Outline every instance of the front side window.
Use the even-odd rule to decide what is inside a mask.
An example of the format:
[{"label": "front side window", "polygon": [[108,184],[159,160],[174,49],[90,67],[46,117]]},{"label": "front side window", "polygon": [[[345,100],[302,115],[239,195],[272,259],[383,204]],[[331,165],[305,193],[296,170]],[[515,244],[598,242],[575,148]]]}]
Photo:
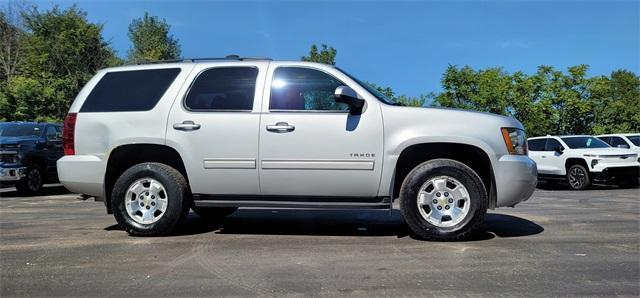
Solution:
[{"label": "front side window", "polygon": [[48,126],[45,133],[46,135],[47,140],[53,140],[57,139],[57,132],[55,127],[53,126]]},{"label": "front side window", "polygon": [[349,106],[345,104],[335,102],[334,94],[336,87],[346,85],[334,77],[324,72],[315,69],[295,67],[280,67],[275,70],[271,85],[270,106],[270,110],[330,111],[341,111],[348,112]]},{"label": "front side window", "polygon": [[611,137],[611,142],[607,142],[613,147],[617,147],[620,146],[629,147],[629,145],[620,137]]},{"label": "front side window", "polygon": [[605,148],[610,147],[608,144],[597,138],[593,137],[563,137],[562,140],[572,149],[598,148]]},{"label": "front side window", "polygon": [[534,139],[528,141],[528,149],[531,151],[544,151],[545,147],[546,139]]},{"label": "front side window", "polygon": [[253,109],[256,81],[258,73],[258,69],[254,67],[220,67],[206,70],[197,77],[190,90],[188,95],[185,100],[185,105],[188,109],[196,111],[222,111],[226,110],[249,111]]}]

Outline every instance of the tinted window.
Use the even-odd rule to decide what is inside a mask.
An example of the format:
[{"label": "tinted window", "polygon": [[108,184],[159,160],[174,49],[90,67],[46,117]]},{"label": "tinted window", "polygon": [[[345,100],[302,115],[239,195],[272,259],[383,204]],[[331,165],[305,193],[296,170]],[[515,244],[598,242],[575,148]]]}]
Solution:
[{"label": "tinted window", "polygon": [[610,147],[608,144],[597,138],[593,137],[563,137],[562,139],[569,147],[573,149],[588,148],[605,148]]},{"label": "tinted window", "polygon": [[55,140],[57,135],[57,131],[55,127],[53,126],[48,126],[45,132],[46,138],[49,140]]},{"label": "tinted window", "polygon": [[527,144],[530,151],[544,151],[546,140],[547,139],[535,139],[533,140],[529,140]]},{"label": "tinted window", "polygon": [[563,147],[560,142],[555,139],[549,138],[546,143],[545,150],[543,151],[555,151],[553,150],[557,147]]},{"label": "tinted window", "polygon": [[617,147],[620,145],[624,146],[628,148],[630,146],[620,137],[611,137],[611,142],[607,142],[613,147]]},{"label": "tinted window", "polygon": [[321,71],[307,68],[287,67],[280,67],[275,70],[271,87],[270,106],[270,110],[319,110],[348,111],[348,105],[341,103],[336,103],[334,97],[335,89],[340,86],[345,85],[341,81]]},{"label": "tinted window", "polygon": [[636,146],[640,146],[640,135],[634,135],[630,136],[627,136],[628,139]]},{"label": "tinted window", "polygon": [[252,110],[254,98],[256,81],[258,73],[258,69],[253,67],[222,67],[207,70],[200,74],[193,84],[185,101],[185,105],[188,109],[195,110]]},{"label": "tinted window", "polygon": [[128,71],[109,72],[101,79],[88,96],[80,111],[83,112],[103,112],[126,111],[144,111],[152,109],[157,103],[179,73],[180,68],[172,68],[170,69],[159,69]]}]

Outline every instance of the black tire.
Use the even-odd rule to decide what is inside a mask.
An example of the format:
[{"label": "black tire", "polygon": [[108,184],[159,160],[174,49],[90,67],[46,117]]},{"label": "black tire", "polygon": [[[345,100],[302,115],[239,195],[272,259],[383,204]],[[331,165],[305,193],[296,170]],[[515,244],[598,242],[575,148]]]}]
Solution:
[{"label": "black tire", "polygon": [[195,214],[203,218],[210,219],[220,219],[228,216],[234,213],[238,208],[236,207],[199,207],[193,206],[191,208]]},{"label": "black tire", "polygon": [[27,166],[26,173],[26,177],[20,180],[16,185],[17,190],[21,195],[30,196],[39,194],[42,190],[43,182],[45,178],[43,174],[43,169],[39,166],[35,164],[31,164]]},{"label": "black tire", "polygon": [[[167,165],[159,163],[141,163],[133,166],[126,170],[117,180],[114,186],[111,197],[111,205],[113,209],[114,216],[121,227],[131,235],[139,235],[156,236],[166,234],[170,232],[185,220],[192,203],[192,197],[186,180],[180,172],[173,168]],[[128,213],[125,206],[125,196],[131,184],[138,180],[145,178],[151,178],[156,180],[162,184],[166,190],[167,194],[167,207],[163,215],[155,222],[148,224],[139,223],[132,218]]]},{"label": "black tire", "polygon": [[591,185],[591,180],[589,175],[589,171],[581,164],[574,164],[569,167],[566,174],[566,180],[570,188],[574,190],[583,190],[589,188]]},{"label": "black tire", "polygon": [[[446,241],[463,240],[469,237],[481,226],[487,211],[488,201],[488,195],[483,183],[479,176],[469,167],[459,162],[448,159],[435,159],[421,164],[416,167],[408,174],[403,183],[400,192],[400,203],[403,216],[411,231],[420,239]],[[418,193],[425,182],[437,176],[447,176],[456,179],[466,188],[469,195],[469,201],[470,205],[469,210],[465,217],[457,224],[450,227],[439,227],[432,224],[423,218],[417,205]]]}]

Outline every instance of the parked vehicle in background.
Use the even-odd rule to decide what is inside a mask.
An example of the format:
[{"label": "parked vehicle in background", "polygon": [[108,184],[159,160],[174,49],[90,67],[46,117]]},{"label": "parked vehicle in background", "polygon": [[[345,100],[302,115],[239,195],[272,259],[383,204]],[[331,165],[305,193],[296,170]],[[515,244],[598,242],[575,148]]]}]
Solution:
[{"label": "parked vehicle in background", "polygon": [[63,156],[62,141],[62,128],[60,124],[50,123],[16,122],[1,122],[0,127],[0,184],[5,185],[14,185],[18,191],[26,195],[37,194],[41,189],[44,182],[53,182],[57,181],[56,161]]},{"label": "parked vehicle in background", "polygon": [[578,136],[551,136],[528,138],[529,156],[536,162],[538,169],[538,179],[543,180],[566,180],[571,188],[579,190],[588,188],[594,182],[599,182],[623,185],[636,185],[640,174],[640,162],[638,154],[628,149],[620,148],[614,148],[596,137],[585,135]]},{"label": "parked vehicle in background", "polygon": [[640,133],[628,133],[624,134],[612,134],[602,135],[596,136],[600,139],[607,143],[611,146],[615,148],[627,148],[639,154],[640,154]]},{"label": "parked vehicle in background", "polygon": [[390,209],[394,199],[399,197],[404,219],[419,238],[453,240],[465,238],[480,226],[488,208],[513,206],[530,197],[537,183],[535,163],[526,155],[526,139],[522,124],[515,119],[492,114],[455,110],[398,106],[371,87],[334,66],[307,62],[229,57],[225,59],[188,60],[180,62],[119,67],[102,70],[82,89],[71,107],[65,122],[64,147],[66,155],[57,162],[61,181],[70,190],[103,199],[109,213],[113,212],[118,223],[131,234],[156,235],[169,232],[185,218],[190,208],[203,217],[223,217],[240,207],[345,209]]}]

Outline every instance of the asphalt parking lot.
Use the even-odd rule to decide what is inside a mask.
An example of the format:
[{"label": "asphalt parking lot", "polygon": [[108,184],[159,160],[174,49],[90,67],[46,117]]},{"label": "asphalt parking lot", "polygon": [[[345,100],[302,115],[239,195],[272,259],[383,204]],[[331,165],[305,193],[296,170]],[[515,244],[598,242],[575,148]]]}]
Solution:
[{"label": "asphalt parking lot", "polygon": [[497,209],[489,213],[483,231],[470,241],[453,243],[417,241],[410,237],[398,211],[335,211],[241,210],[222,222],[205,221],[191,213],[186,224],[174,235],[159,238],[131,237],[117,227],[112,216],[106,214],[102,203],[78,200],[61,187],[48,187],[46,197],[18,197],[12,189],[0,190],[0,296],[310,296],[429,296],[436,295],[495,296],[608,295],[639,296],[640,287],[640,190],[601,187],[586,191],[571,191],[560,188],[536,190],[533,198],[515,208]]}]

